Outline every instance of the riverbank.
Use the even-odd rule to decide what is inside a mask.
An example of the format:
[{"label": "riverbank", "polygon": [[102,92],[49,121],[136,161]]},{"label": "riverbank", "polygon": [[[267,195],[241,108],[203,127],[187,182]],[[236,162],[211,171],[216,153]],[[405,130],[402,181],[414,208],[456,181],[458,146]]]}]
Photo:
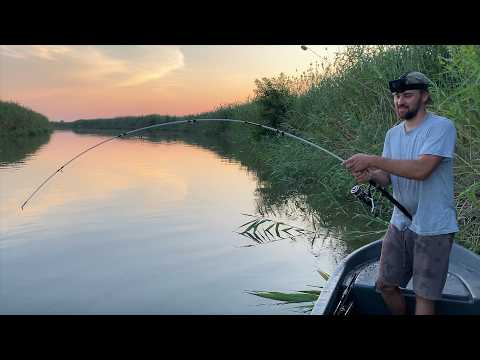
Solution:
[{"label": "riverbank", "polygon": [[0,137],[32,136],[51,133],[52,127],[47,117],[39,113],[13,102],[8,102],[0,100]]}]

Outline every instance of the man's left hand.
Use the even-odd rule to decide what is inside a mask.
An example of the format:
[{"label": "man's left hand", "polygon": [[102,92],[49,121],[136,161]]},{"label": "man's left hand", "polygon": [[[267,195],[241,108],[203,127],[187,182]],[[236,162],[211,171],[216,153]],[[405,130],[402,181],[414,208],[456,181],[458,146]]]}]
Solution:
[{"label": "man's left hand", "polygon": [[343,165],[349,170],[353,173],[356,173],[361,172],[372,166],[371,162],[372,158],[372,155],[364,154],[359,153],[361,154],[356,154],[344,161]]}]

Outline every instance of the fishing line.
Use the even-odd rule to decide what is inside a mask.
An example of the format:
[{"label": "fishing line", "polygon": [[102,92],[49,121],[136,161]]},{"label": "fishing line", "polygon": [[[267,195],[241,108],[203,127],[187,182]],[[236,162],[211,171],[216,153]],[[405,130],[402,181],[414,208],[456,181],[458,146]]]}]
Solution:
[{"label": "fishing line", "polygon": [[[312,142],[287,132],[272,127],[248,121],[229,119],[193,119],[189,120],[182,120],[152,125],[122,133],[118,135],[102,141],[83,151],[62,165],[53,173],[44,180],[25,201],[21,206],[22,211],[26,205],[41,188],[58,173],[63,171],[64,168],[75,160],[89,151],[113,140],[124,137],[146,130],[164,126],[209,121],[215,121],[241,123],[260,127],[274,132],[283,136],[290,137],[314,147],[328,154],[343,163],[345,160],[326,149]],[[411,220],[412,218],[406,209],[400,204],[384,189],[378,184],[371,180],[368,182],[377,189]],[[353,193],[357,197],[363,193],[359,192]]]}]

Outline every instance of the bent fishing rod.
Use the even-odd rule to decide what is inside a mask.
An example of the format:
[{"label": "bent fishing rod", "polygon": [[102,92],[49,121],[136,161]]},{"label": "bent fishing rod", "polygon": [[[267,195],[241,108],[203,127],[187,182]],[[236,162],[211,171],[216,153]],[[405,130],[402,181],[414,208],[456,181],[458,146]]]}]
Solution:
[{"label": "bent fishing rod", "polygon": [[[26,200],[21,206],[22,211],[25,206],[42,187],[52,178],[58,173],[63,171],[64,168],[72,162],[89,151],[104,144],[119,138],[121,138],[146,130],[169,125],[176,125],[180,124],[201,122],[208,121],[217,121],[241,123],[258,127],[268,130],[281,135],[282,136],[287,136],[312,146],[326,153],[344,163],[344,159],[324,148],[312,142],[282,130],[249,121],[229,119],[191,119],[187,120],[182,120],[152,125],[122,133],[118,135],[102,141],[83,151],[62,165],[53,173],[44,180]],[[412,221],[412,217],[406,208],[397,201],[388,191],[372,180],[370,179],[369,184],[374,187],[406,216]],[[364,203],[370,206],[370,201],[373,206],[373,200],[370,194],[367,194],[362,191],[358,185],[351,189],[351,193]]]}]

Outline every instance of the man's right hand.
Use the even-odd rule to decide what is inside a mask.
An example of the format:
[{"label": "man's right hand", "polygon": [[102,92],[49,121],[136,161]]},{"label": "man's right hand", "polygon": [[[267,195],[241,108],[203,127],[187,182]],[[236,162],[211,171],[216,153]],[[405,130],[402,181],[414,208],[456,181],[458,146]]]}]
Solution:
[{"label": "man's right hand", "polygon": [[372,175],[369,169],[364,170],[359,172],[354,172],[353,175],[358,183],[365,183],[370,181],[372,177]]}]

